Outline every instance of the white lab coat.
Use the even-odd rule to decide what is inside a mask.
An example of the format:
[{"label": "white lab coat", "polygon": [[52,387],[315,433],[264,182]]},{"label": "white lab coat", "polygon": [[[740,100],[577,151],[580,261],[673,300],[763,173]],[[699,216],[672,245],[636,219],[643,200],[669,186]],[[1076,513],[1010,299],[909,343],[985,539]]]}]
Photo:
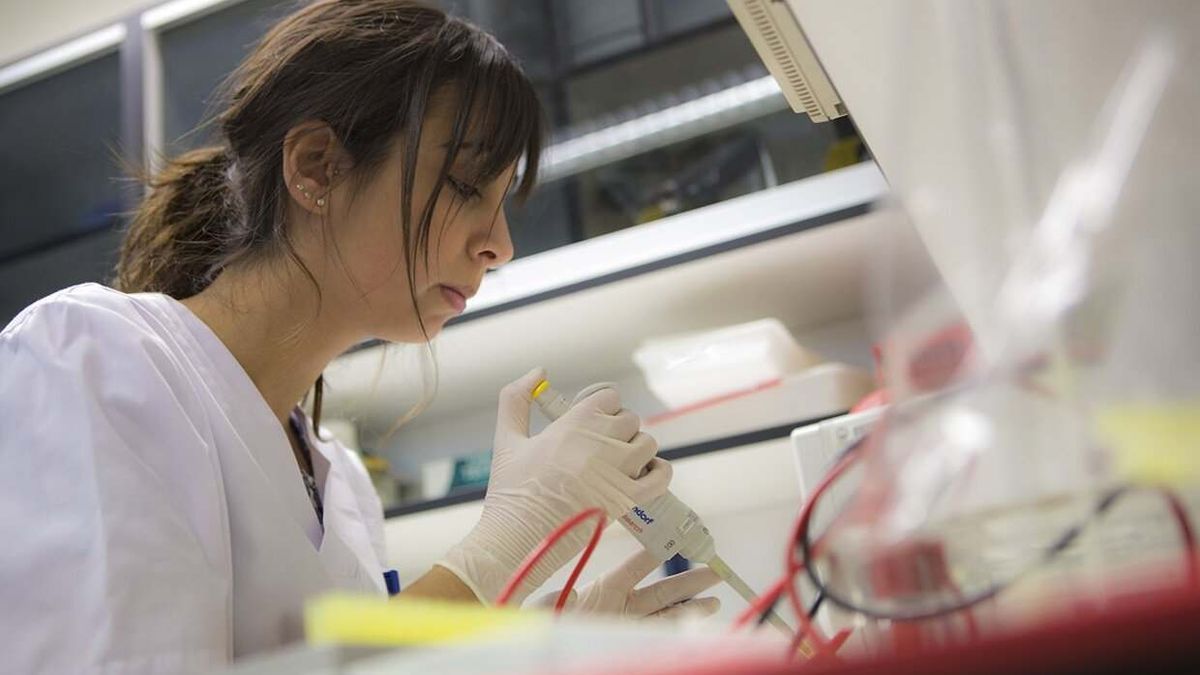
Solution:
[{"label": "white lab coat", "polygon": [[217,669],[237,657],[273,648],[301,638],[304,599],[333,588],[384,594],[382,514],[379,501],[360,462],[336,442],[313,442],[315,473],[325,501],[323,537],[284,430],[241,366],[208,327],[179,303],[161,294],[123,294],[92,283],[58,292],[24,310],[0,335],[0,662],[1,672],[88,672],[181,673]]}]

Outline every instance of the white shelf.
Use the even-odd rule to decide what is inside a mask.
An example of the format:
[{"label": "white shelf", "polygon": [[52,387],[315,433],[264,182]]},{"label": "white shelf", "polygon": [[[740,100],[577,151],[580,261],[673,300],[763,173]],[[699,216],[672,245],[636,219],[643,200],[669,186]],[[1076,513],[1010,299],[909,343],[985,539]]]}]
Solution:
[{"label": "white shelf", "polygon": [[875,202],[887,192],[886,183],[873,162],[865,162],[848,168],[822,174],[616,232],[519,259],[488,275],[479,293],[468,303],[465,318],[564,288],[627,273],[644,266],[658,264],[791,225]]},{"label": "white shelf", "polygon": [[774,77],[764,76],[690,101],[558,143],[547,148],[539,168],[539,180],[543,182],[553,181],[676,143],[763,117],[772,113],[788,109],[788,105]]},{"label": "white shelf", "polygon": [[0,68],[0,94],[19,87],[27,85],[50,76],[66,69],[110,53],[117,50],[126,37],[127,31],[123,23],[115,23],[15,62]]}]

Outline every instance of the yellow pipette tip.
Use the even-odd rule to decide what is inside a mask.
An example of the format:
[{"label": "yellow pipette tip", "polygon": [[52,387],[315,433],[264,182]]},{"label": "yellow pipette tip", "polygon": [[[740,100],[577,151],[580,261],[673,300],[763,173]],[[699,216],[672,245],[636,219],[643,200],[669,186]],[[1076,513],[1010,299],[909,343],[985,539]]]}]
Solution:
[{"label": "yellow pipette tip", "polygon": [[550,387],[549,383],[547,379],[542,379],[534,388],[531,393],[532,398],[536,399]]}]

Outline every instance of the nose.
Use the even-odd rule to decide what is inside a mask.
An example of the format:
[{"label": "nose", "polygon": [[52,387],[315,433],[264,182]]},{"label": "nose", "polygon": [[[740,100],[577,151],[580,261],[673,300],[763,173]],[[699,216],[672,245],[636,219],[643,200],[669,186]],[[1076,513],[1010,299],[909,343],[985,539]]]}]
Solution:
[{"label": "nose", "polygon": [[487,230],[483,232],[474,248],[473,257],[482,262],[489,269],[494,269],[502,266],[512,260],[515,254],[505,213],[502,207]]}]

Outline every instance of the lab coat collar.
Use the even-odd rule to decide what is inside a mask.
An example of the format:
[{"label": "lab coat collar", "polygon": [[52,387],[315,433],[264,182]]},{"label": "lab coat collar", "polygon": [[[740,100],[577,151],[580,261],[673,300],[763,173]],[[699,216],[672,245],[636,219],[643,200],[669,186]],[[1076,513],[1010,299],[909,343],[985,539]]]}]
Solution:
[{"label": "lab coat collar", "polygon": [[284,429],[245,370],[215,333],[183,304],[168,296],[159,294],[146,294],[158,301],[190,340],[191,346],[197,357],[198,365],[208,366],[210,380],[222,382],[231,394],[218,402],[230,420],[236,420],[234,427],[244,434],[244,441],[267,481],[273,487],[289,516],[317,549],[323,541],[322,528],[313,509]]},{"label": "lab coat collar", "polygon": [[353,477],[348,474],[353,468],[340,445],[314,438],[306,415],[303,430],[313,451],[314,469],[324,505],[324,528],[317,519],[285,431],[245,370],[214,332],[181,303],[165,295],[160,296],[184,334],[192,337],[192,349],[230,391],[231,396],[219,403],[230,418],[240,421],[237,427],[251,429],[245,440],[264,476],[274,489],[289,516],[313,545],[325,569],[334,577],[338,586],[372,592],[385,592],[381,563],[377,561],[363,515],[351,487]]},{"label": "lab coat collar", "polygon": [[320,557],[330,571],[352,586],[373,591],[385,591],[382,575],[381,561],[377,561],[363,514],[358,501],[351,489],[354,478],[348,474],[354,470],[343,448],[334,442],[319,441],[312,438],[311,425],[306,425],[305,430],[310,445],[321,457],[328,467],[322,494],[324,502],[324,537],[319,550]]}]

